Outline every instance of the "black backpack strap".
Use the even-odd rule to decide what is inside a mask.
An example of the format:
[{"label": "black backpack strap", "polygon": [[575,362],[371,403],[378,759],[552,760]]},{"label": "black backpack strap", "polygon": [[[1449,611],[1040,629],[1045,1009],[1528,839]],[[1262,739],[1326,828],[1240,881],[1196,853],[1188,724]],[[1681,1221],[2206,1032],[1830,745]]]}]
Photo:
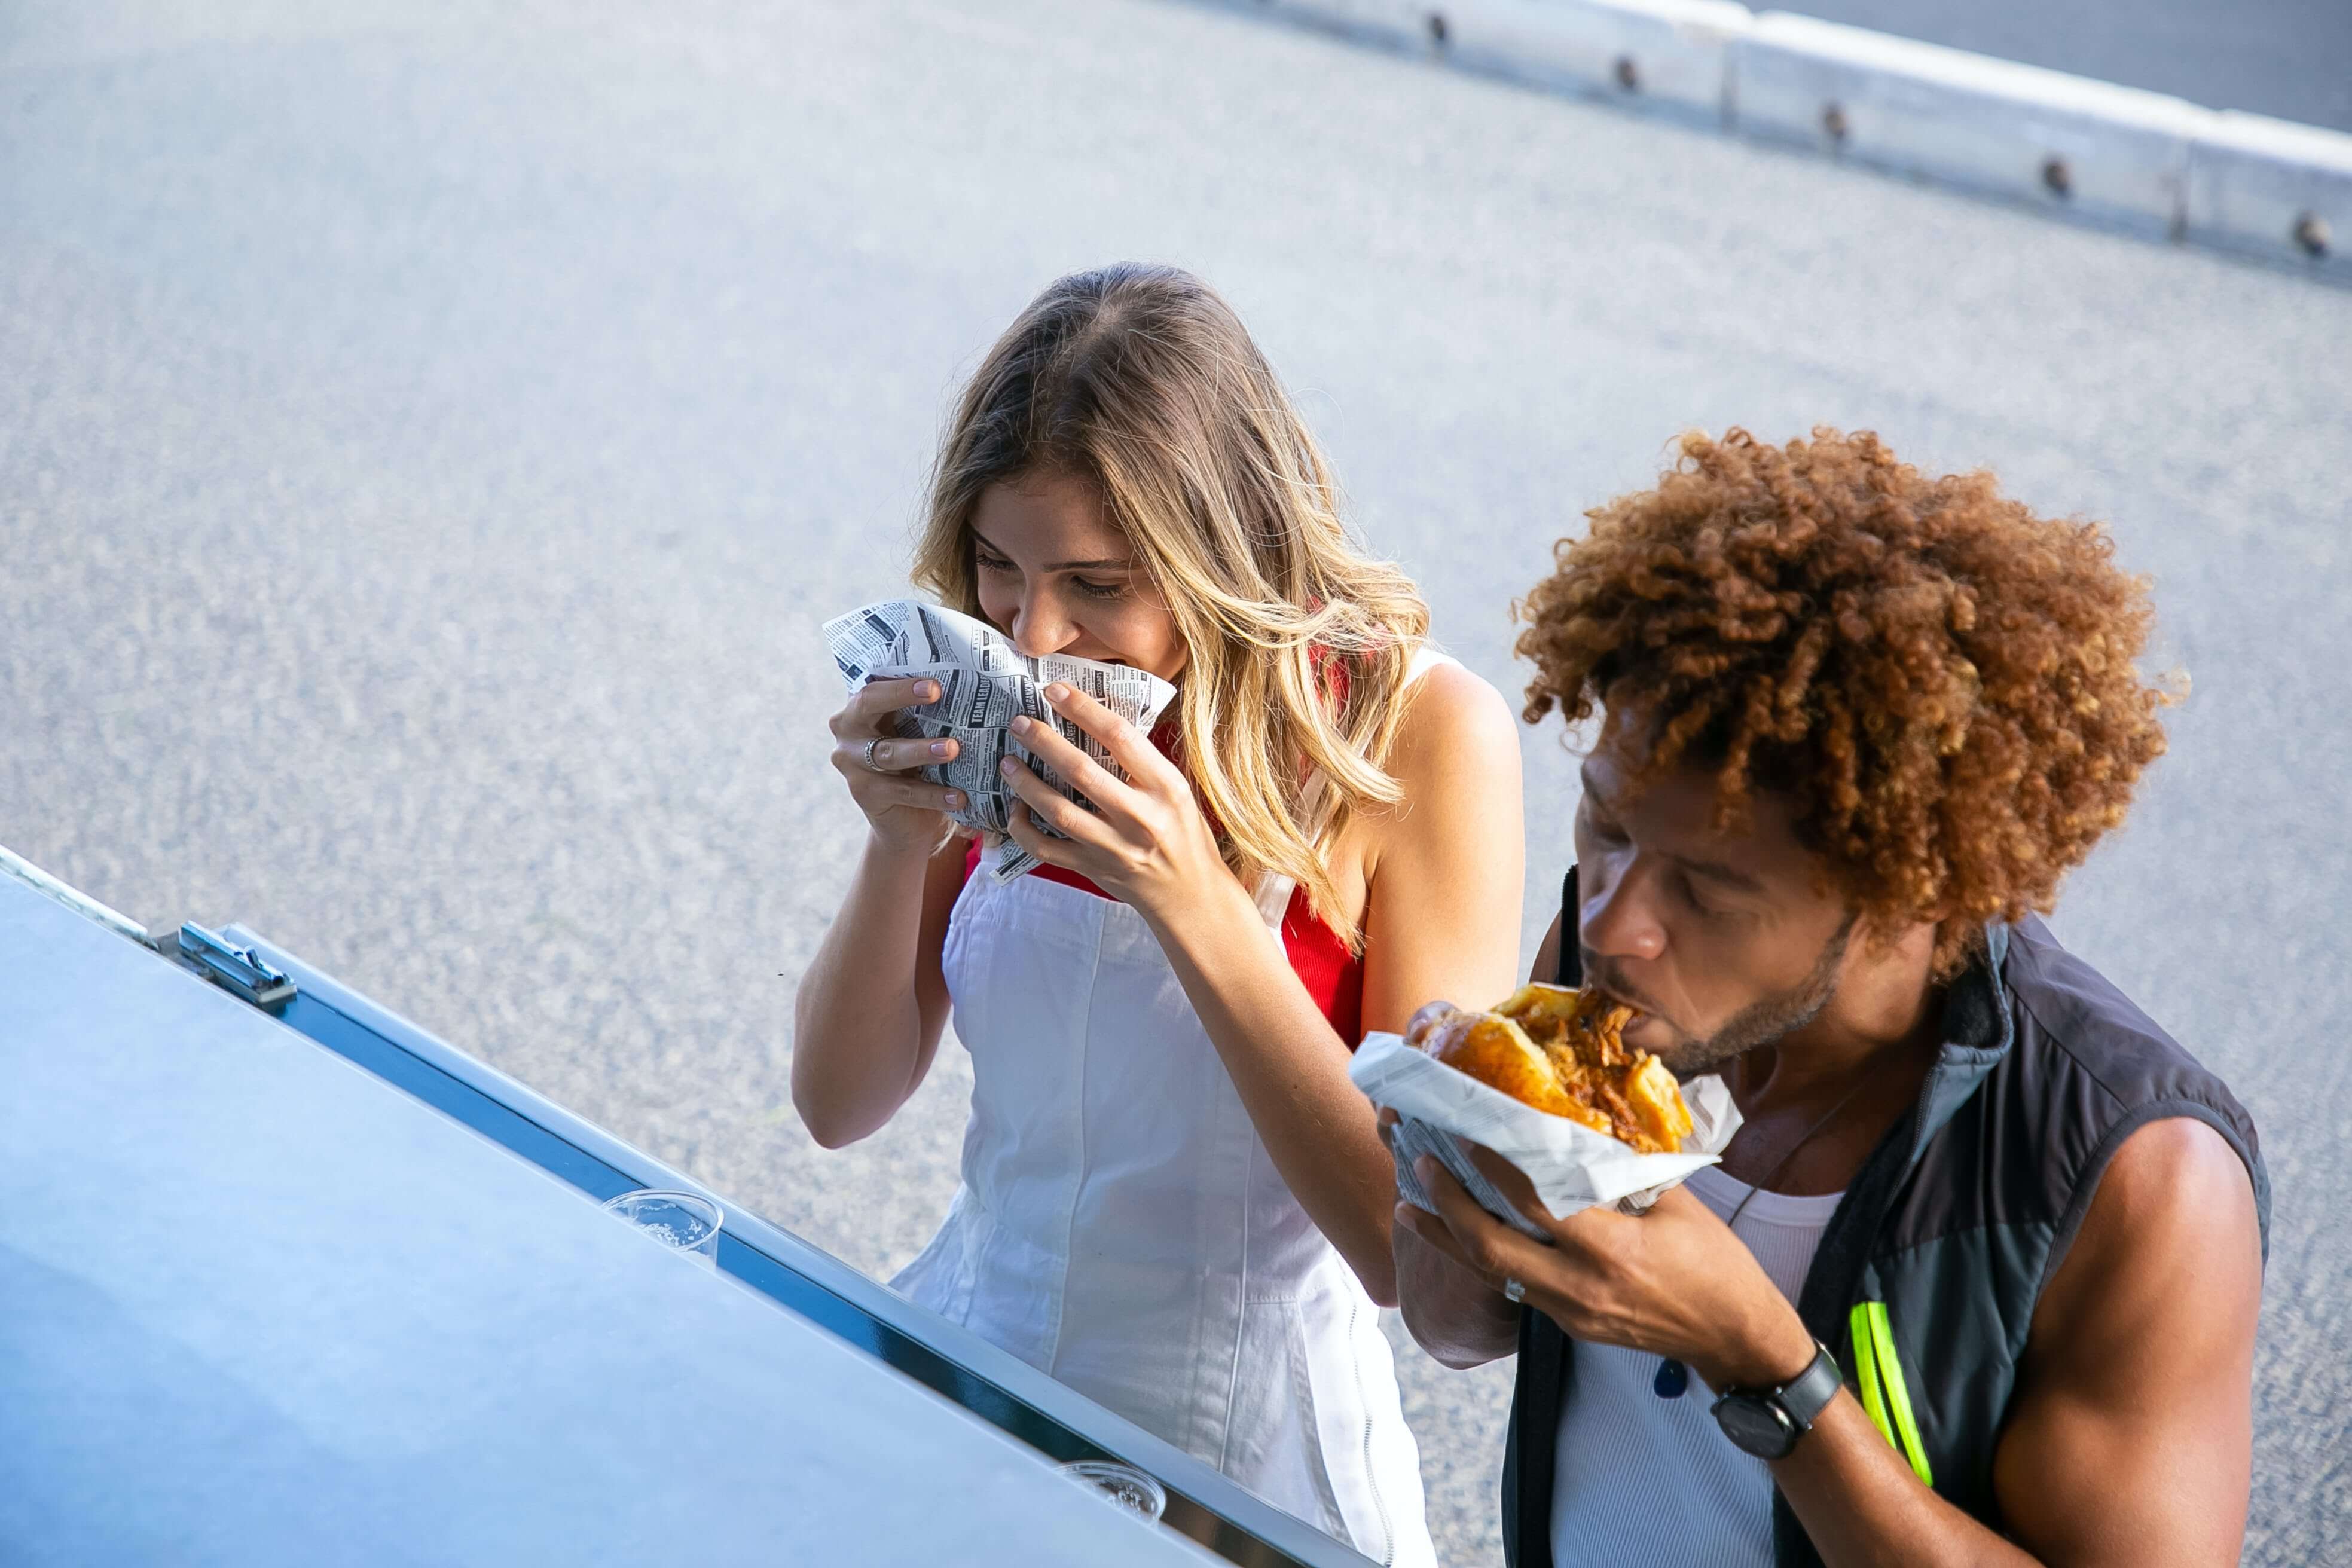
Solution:
[{"label": "black backpack strap", "polygon": [[1579,987],[1582,984],[1577,867],[1571,865],[1564,875],[1559,927],[1559,945],[1556,971],[1556,983],[1571,988]]},{"label": "black backpack strap", "polygon": [[[1572,1375],[1572,1344],[1554,1322],[1531,1308],[1522,1307],[1514,1392],[1502,1477],[1502,1531],[1507,1568],[1554,1568],[1550,1544],[1559,1425]],[[1563,880],[1557,983],[1572,987],[1581,984],[1576,870],[1571,866]]]},{"label": "black backpack strap", "polygon": [[1559,1426],[1569,1386],[1570,1343],[1556,1323],[1532,1308],[1522,1306],[1517,1360],[1501,1484],[1501,1529],[1507,1568],[1552,1568],[1551,1525]]}]

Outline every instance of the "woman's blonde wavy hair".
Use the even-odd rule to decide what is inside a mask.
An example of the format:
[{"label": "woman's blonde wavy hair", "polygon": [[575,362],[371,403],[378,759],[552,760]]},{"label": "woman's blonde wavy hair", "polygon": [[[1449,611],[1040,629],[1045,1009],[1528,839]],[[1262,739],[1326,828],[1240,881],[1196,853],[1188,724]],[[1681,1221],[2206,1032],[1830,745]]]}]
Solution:
[{"label": "woman's blonde wavy hair", "polygon": [[1092,483],[1171,612],[1188,651],[1177,703],[1184,763],[1204,806],[1222,829],[1226,862],[1247,886],[1267,871],[1295,880],[1318,916],[1360,946],[1360,922],[1342,917],[1327,852],[1358,813],[1399,803],[1402,790],[1383,767],[1402,720],[1410,658],[1429,627],[1427,607],[1399,567],[1366,557],[1342,523],[1328,464],[1273,371],[1230,307],[1199,278],[1175,267],[1125,264],[1062,277],[1044,290],[992,347],[962,393],[939,455],[913,570],[916,582],[961,612],[982,615],[970,520],[988,486],[1049,471]]}]

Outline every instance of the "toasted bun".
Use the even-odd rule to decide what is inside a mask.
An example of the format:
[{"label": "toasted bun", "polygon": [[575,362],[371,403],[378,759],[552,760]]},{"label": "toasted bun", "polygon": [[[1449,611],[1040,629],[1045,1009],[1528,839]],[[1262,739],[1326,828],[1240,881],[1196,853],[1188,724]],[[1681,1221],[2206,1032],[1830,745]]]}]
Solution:
[{"label": "toasted bun", "polygon": [[1536,1108],[1553,1114],[1572,1115],[1579,1109],[1562,1093],[1558,1077],[1547,1056],[1513,1020],[1493,1013],[1456,1011],[1433,1031],[1424,1048],[1432,1057]]},{"label": "toasted bun", "polygon": [[1679,1150],[1683,1139],[1693,1132],[1694,1123],[1673,1074],[1656,1057],[1642,1052],[1638,1063],[1629,1074],[1622,1092],[1637,1125],[1662,1152]]},{"label": "toasted bun", "polygon": [[1675,1152],[1694,1125],[1672,1072],[1647,1052],[1627,1051],[1620,1035],[1632,1012],[1598,993],[1533,982],[1490,1011],[1464,1010],[1445,1002],[1430,1003],[1413,1017],[1404,1038],[1432,1057],[1539,1110],[1573,1120],[1648,1153]]}]

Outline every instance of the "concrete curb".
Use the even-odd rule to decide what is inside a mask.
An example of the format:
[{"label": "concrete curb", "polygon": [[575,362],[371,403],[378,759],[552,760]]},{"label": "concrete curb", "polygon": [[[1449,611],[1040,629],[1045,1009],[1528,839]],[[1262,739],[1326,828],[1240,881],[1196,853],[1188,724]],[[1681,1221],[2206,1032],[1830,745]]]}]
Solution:
[{"label": "concrete curb", "polygon": [[2183,100],[1773,12],[1755,18],[1738,47],[1738,131],[1759,139],[1798,143],[1891,172],[2054,209],[2169,238],[2181,230],[2189,150],[2202,111]]},{"label": "concrete curb", "polygon": [[2252,257],[2331,283],[2352,284],[2352,135],[2232,111],[2210,110],[2179,99],[1783,13],[1755,14],[1734,0],[1213,0],[1224,8],[1275,17],[1546,89],[1590,97],[2038,208],[2061,217]]},{"label": "concrete curb", "polygon": [[1444,52],[1465,65],[1579,94],[1637,101],[1647,110],[1727,128],[1732,121],[1733,51],[1752,19],[1746,8],[1731,0],[1580,0],[1575,5],[1541,0],[1474,0],[1471,5],[1448,9]]},{"label": "concrete curb", "polygon": [[2352,136],[2250,114],[2226,111],[2210,116],[2211,123],[2190,148],[2185,235],[2189,241],[2315,270],[2340,281],[2352,282]]}]

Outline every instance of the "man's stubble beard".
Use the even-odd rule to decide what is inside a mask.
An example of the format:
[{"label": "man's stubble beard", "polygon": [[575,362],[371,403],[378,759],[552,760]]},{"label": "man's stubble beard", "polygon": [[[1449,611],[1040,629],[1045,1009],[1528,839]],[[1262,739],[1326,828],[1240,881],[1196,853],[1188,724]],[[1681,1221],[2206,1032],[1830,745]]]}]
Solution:
[{"label": "man's stubble beard", "polygon": [[[1680,1079],[1685,1080],[1717,1071],[1752,1050],[1773,1044],[1810,1024],[1827,1008],[1836,996],[1839,970],[1849,946],[1856,917],[1852,913],[1826,943],[1810,975],[1790,989],[1763,998],[1737,1013],[1711,1036],[1696,1037],[1685,1034],[1661,1015],[1650,1014],[1676,1030],[1675,1040],[1654,1053]],[[1588,949],[1581,954],[1587,982],[1599,984],[1602,989],[1622,994],[1621,988],[1612,984],[1609,964]]]}]

